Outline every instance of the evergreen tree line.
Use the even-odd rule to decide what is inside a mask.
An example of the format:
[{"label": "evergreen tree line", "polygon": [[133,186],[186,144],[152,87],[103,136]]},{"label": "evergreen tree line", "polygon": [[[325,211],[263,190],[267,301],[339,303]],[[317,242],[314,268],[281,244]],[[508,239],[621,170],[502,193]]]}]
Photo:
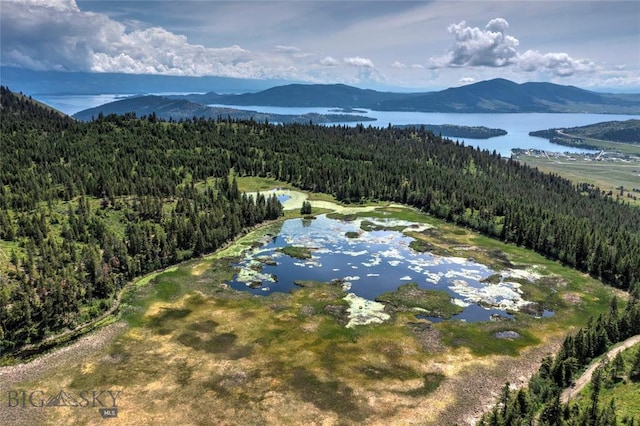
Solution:
[{"label": "evergreen tree line", "polygon": [[[640,419],[626,418],[618,418],[615,403],[603,405],[599,403],[599,397],[602,387],[620,379],[625,368],[621,357],[616,357],[612,362],[598,368],[593,376],[589,403],[581,405],[576,403],[561,404],[560,395],[563,389],[573,385],[573,380],[580,375],[593,359],[607,352],[610,347],[615,344],[640,333],[640,284],[636,283],[632,286],[630,299],[623,309],[619,308],[617,298],[613,297],[608,311],[591,320],[575,334],[567,336],[555,357],[547,357],[543,360],[539,369],[529,381],[528,387],[512,391],[507,383],[502,390],[498,401],[492,410],[484,415],[478,425],[504,426],[509,425],[595,425],[602,426],[622,424],[633,425]],[[640,348],[629,370],[628,376],[632,381],[640,382]]]},{"label": "evergreen tree line", "polygon": [[[196,119],[168,122],[152,119],[110,115],[88,123],[77,122],[1,88],[0,157],[0,239],[21,246],[11,259],[16,265],[11,276],[4,276],[0,318],[7,348],[38,340],[43,333],[72,324],[105,309],[108,297],[130,277],[214,249],[249,225],[277,216],[281,210],[276,198],[251,200],[239,193],[228,175],[271,177],[307,190],[328,193],[347,204],[377,200],[406,203],[437,216],[505,241],[516,243],[589,273],[625,290],[640,277],[640,209],[620,203],[590,185],[572,185],[569,181],[494,154],[438,137],[423,128],[386,128],[302,125],[277,125],[247,121]],[[191,183],[218,177],[218,186],[202,192]],[[72,200],[74,206],[63,215],[55,214],[56,203]],[[65,306],[46,301],[55,293],[65,293]],[[110,225],[109,217],[123,217],[122,232]],[[53,305],[48,315],[41,314],[47,302]],[[88,200],[100,200],[100,207],[92,209]],[[8,313],[16,317],[8,324]]]},{"label": "evergreen tree line", "polygon": [[[104,182],[125,178],[105,174],[94,183],[102,189],[99,205],[91,202],[99,189],[86,192],[86,182],[92,182],[93,175],[87,167],[84,172],[66,173],[49,164],[55,157],[62,168],[73,167],[62,160],[69,146],[59,141],[77,131],[76,123],[23,97],[14,96],[2,88],[1,170],[3,207],[0,211],[0,240],[19,243],[10,250],[10,271],[0,271],[0,355],[31,343],[36,343],[51,334],[88,321],[110,308],[116,294],[128,280],[191,257],[215,250],[247,228],[282,215],[282,206],[275,195],[268,198],[261,194],[251,198],[238,190],[236,180],[227,180],[228,170],[214,184],[198,190],[191,179],[185,184],[177,181],[160,189],[163,196],[148,195],[148,181],[131,191],[123,186],[120,192],[106,192]],[[72,199],[63,215],[55,208],[61,199]],[[118,158],[113,157],[101,167],[117,169]],[[115,227],[110,214],[121,219]],[[154,167],[159,170],[159,166],[144,164],[140,168]],[[135,170],[129,179],[137,180]],[[66,180],[70,192],[62,187]],[[25,173],[24,167],[34,169]]]}]

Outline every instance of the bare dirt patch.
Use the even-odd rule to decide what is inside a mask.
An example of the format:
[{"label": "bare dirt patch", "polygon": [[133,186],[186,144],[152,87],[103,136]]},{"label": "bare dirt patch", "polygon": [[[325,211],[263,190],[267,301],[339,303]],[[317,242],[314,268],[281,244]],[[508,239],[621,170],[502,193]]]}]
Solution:
[{"label": "bare dirt patch", "polygon": [[562,299],[566,302],[572,305],[579,304],[582,300],[582,299],[581,295],[575,292],[566,292],[562,294]]},{"label": "bare dirt patch", "polygon": [[440,392],[454,395],[454,400],[445,410],[441,411],[435,424],[463,424],[472,425],[476,423],[480,416],[494,406],[498,396],[500,388],[507,382],[516,388],[526,385],[531,377],[538,369],[541,361],[544,357],[554,353],[559,347],[563,338],[561,335],[550,339],[541,345],[526,349],[519,357],[497,356],[483,362],[470,363],[461,374],[455,375],[443,385]]},{"label": "bare dirt patch", "polygon": [[[0,394],[3,398],[8,395],[8,391],[25,390],[32,391],[42,389],[37,381],[56,372],[72,371],[82,364],[83,360],[90,359],[98,352],[108,346],[127,329],[127,323],[119,321],[83,336],[71,344],[24,363],[10,366],[0,367]],[[48,413],[41,409],[23,409],[19,407],[10,407],[8,401],[2,400],[0,407],[0,417],[2,424],[19,426],[40,424],[45,421]],[[80,369],[84,373],[89,373],[95,369],[95,364],[87,363]],[[103,359],[107,362],[118,362],[114,359]],[[25,389],[25,384],[32,384]]]}]

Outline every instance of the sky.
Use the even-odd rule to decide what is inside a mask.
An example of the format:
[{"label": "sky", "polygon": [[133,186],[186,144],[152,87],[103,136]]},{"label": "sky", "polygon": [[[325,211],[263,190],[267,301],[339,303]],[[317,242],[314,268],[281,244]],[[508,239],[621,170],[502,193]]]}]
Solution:
[{"label": "sky", "polygon": [[437,90],[500,77],[517,82],[544,81],[596,90],[640,92],[640,1],[556,1],[456,0],[424,1],[349,0],[227,1],[202,0],[198,1],[156,0],[131,1],[65,0],[0,0],[0,65],[41,70],[49,70],[272,79],[314,83],[341,83],[367,88],[423,89]]}]

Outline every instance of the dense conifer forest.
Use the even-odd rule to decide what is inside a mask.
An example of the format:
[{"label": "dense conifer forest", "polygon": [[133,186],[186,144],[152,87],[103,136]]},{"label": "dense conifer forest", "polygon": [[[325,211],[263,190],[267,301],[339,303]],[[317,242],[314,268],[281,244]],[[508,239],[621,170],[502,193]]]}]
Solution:
[{"label": "dense conifer forest", "polygon": [[[615,403],[605,404],[600,402],[599,395],[604,386],[611,386],[615,381],[620,381],[625,369],[620,356],[599,366],[592,377],[589,401],[581,405],[570,401],[564,405],[559,398],[563,389],[572,385],[573,381],[593,359],[605,353],[614,344],[640,333],[640,285],[634,284],[631,289],[631,296],[626,306],[620,308],[618,299],[614,297],[607,312],[590,321],[586,327],[580,329],[577,333],[567,336],[555,357],[545,357],[537,373],[533,375],[527,388],[522,388],[514,391],[506,384],[495,407],[481,418],[479,425],[483,426],[524,425],[537,424],[541,426],[554,425],[585,425],[604,426],[620,424],[635,425],[638,419],[618,416]],[[640,381],[640,347],[628,372],[629,379],[634,382]]]},{"label": "dense conifer forest", "polygon": [[[438,137],[423,128],[329,127],[311,124],[277,125],[266,123],[195,118],[176,122],[163,122],[153,115],[141,118],[130,116],[100,116],[90,123],[80,123],[2,88],[0,118],[0,245],[10,253],[12,267],[0,271],[0,352],[10,351],[98,316],[110,306],[116,293],[131,278],[213,250],[251,226],[280,216],[283,210],[276,197],[249,197],[239,192],[232,176],[262,176],[285,181],[305,190],[332,194],[345,204],[375,200],[401,202],[504,241],[524,246],[595,276],[623,290],[640,279],[640,209],[619,203],[610,195],[586,184],[578,185],[492,153]],[[210,177],[216,178],[215,185],[195,185]]]}]

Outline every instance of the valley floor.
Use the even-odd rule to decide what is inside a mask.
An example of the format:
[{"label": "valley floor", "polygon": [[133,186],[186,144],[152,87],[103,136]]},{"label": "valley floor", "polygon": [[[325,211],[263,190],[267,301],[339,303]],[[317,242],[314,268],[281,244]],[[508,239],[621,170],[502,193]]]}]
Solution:
[{"label": "valley floor", "polygon": [[[234,244],[205,258],[187,262],[153,277],[148,283],[135,285],[123,299],[119,321],[89,334],[71,344],[26,363],[0,368],[0,417],[11,425],[54,424],[104,424],[100,409],[112,405],[107,393],[98,404],[82,399],[93,392],[118,392],[117,417],[109,419],[111,425],[204,424],[374,424],[420,424],[437,425],[472,424],[494,403],[505,381],[521,387],[538,368],[542,358],[555,352],[568,330],[584,323],[588,315],[604,310],[613,291],[592,279],[518,247],[508,246],[398,206],[386,206],[387,212],[424,221],[437,228],[442,235],[432,237],[433,244],[480,259],[503,258],[518,265],[541,264],[548,273],[540,282],[523,285],[530,299],[549,304],[549,288],[553,288],[555,316],[540,319],[524,314],[513,321],[476,323],[452,322],[430,323],[409,312],[394,312],[388,323],[347,328],[340,323],[344,292],[337,286],[324,284],[264,297],[232,290],[225,284],[234,273],[231,260],[252,244],[250,235],[238,239]],[[377,206],[360,208],[340,206],[329,200],[314,200],[313,208],[345,212],[373,211]],[[280,192],[291,197],[284,204],[291,215],[308,196],[284,189]],[[522,338],[496,340],[495,333],[516,329]],[[29,394],[33,392],[35,406],[31,406]]]}]

